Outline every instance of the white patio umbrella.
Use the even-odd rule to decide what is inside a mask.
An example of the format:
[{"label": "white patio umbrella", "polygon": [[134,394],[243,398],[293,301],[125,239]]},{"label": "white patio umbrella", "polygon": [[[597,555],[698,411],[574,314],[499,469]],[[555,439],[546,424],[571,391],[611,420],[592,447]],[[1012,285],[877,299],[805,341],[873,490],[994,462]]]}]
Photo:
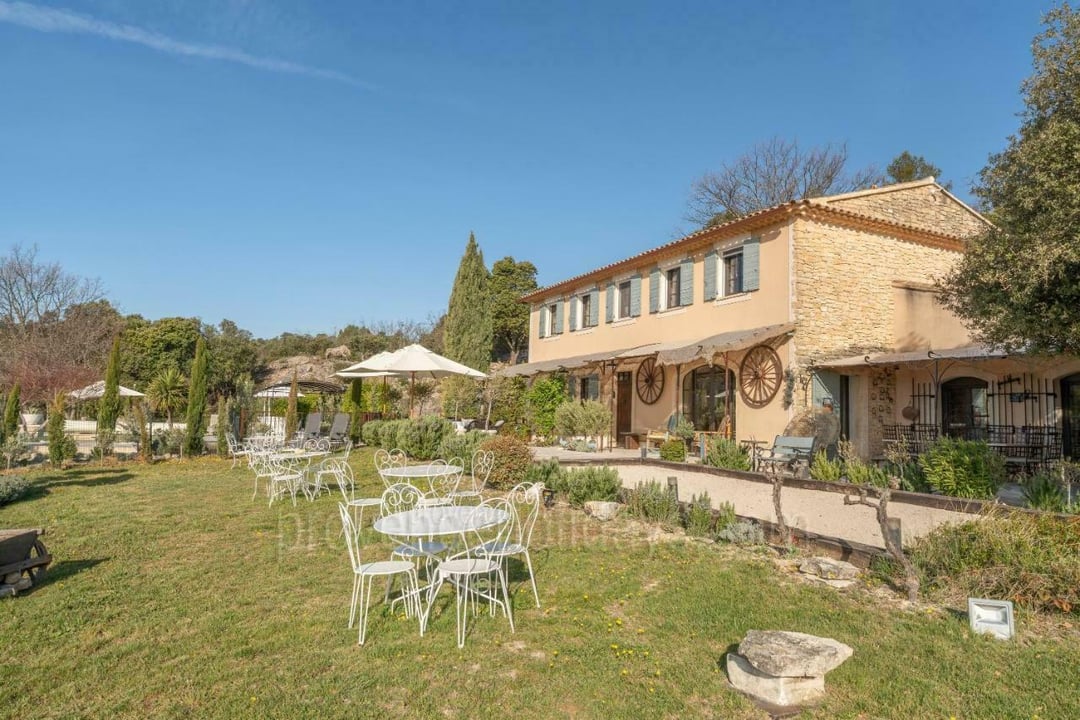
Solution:
[{"label": "white patio umbrella", "polygon": [[[103,397],[105,390],[105,381],[99,381],[78,390],[72,391],[69,396],[75,400],[84,400],[99,399]],[[122,386],[118,386],[118,393],[120,397],[144,397],[144,394],[135,390]]]},{"label": "white patio umbrella", "polygon": [[[487,379],[486,374],[440,355],[418,344],[412,344],[392,353],[381,353],[353,366],[349,370],[356,372],[386,372],[410,377],[410,389],[417,377],[437,379],[453,375],[458,375],[480,379]],[[410,414],[412,393],[410,391]]]}]

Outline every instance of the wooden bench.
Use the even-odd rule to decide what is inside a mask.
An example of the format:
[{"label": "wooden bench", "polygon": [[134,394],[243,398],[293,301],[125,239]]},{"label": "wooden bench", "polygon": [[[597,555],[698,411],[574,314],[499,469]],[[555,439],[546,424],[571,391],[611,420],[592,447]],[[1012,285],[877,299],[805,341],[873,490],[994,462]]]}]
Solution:
[{"label": "wooden bench", "polygon": [[804,464],[808,468],[814,454],[816,438],[799,436],[783,436],[777,435],[771,448],[760,450],[755,461],[755,467],[759,470],[775,470],[780,469],[794,474],[797,465]]}]

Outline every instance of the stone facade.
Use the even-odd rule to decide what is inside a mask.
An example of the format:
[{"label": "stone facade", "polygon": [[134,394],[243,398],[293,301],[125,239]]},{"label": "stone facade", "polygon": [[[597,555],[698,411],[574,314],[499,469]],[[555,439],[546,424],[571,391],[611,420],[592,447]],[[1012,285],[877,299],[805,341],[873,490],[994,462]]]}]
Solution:
[{"label": "stone facade", "polygon": [[954,199],[935,183],[928,179],[918,182],[821,199],[825,204],[859,213],[958,237],[967,237],[980,232],[988,226],[980,217]]},{"label": "stone facade", "polygon": [[948,271],[960,257],[960,251],[933,247],[879,233],[800,218],[796,220],[794,235],[793,307],[797,325],[796,346],[800,364],[804,366],[816,361],[892,349],[894,342],[894,281],[929,282]]}]

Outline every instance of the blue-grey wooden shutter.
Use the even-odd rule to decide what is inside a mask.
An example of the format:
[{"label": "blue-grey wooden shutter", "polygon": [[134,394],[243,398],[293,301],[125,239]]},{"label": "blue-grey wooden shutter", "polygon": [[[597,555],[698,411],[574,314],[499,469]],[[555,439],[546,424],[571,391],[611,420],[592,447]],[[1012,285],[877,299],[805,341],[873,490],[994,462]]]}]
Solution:
[{"label": "blue-grey wooden shutter", "polygon": [[752,237],[743,244],[743,291],[749,291],[758,290],[760,285],[759,257],[760,253],[760,237]]},{"label": "blue-grey wooden shutter", "polygon": [[718,264],[719,261],[718,254],[715,250],[711,250],[705,255],[704,262],[704,301],[709,301],[714,300],[717,296]]},{"label": "blue-grey wooden shutter", "polygon": [[589,326],[594,326],[598,325],[599,319],[599,289],[595,289],[590,292],[590,311],[588,320]]},{"label": "blue-grey wooden shutter", "polygon": [[548,319],[547,315],[548,311],[547,306],[542,306],[539,311],[539,330],[538,337],[542,338],[546,337],[547,331]]},{"label": "blue-grey wooden shutter", "polygon": [[688,306],[693,304],[693,290],[694,286],[693,281],[693,270],[694,266],[693,257],[688,257],[682,262],[680,272],[680,306]]},{"label": "blue-grey wooden shutter", "polygon": [[609,282],[607,286],[606,297],[605,320],[608,323],[612,323],[614,319],[615,288],[613,283]]},{"label": "blue-grey wooden shutter", "polygon": [[650,271],[649,282],[649,313],[655,313],[659,311],[660,291],[660,277],[661,275],[659,267],[655,267]]},{"label": "blue-grey wooden shutter", "polygon": [[564,304],[561,302],[555,302],[555,321],[554,334],[561,334],[564,328],[563,319],[564,314],[563,312]]},{"label": "blue-grey wooden shutter", "polygon": [[631,278],[630,283],[630,317],[638,317],[641,313],[641,285],[642,277],[640,273]]},{"label": "blue-grey wooden shutter", "polygon": [[577,328],[577,314],[575,304],[578,302],[576,298],[571,298],[566,301],[566,311],[569,317],[569,331],[574,332]]}]

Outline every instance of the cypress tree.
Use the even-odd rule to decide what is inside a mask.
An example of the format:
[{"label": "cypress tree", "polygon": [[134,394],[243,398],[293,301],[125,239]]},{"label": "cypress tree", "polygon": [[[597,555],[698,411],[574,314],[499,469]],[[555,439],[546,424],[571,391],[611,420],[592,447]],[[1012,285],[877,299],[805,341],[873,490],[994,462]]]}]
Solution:
[{"label": "cypress tree", "polygon": [[297,398],[298,396],[298,383],[296,371],[295,370],[292,380],[288,397],[285,421],[285,439],[289,440],[294,437],[298,428]]},{"label": "cypress tree", "polygon": [[197,342],[194,360],[192,366],[186,419],[187,427],[185,445],[189,455],[202,454],[204,447],[203,437],[206,429],[205,413],[207,404],[208,361],[205,340],[200,336]]},{"label": "cypress tree", "polygon": [[114,340],[108,362],[104,386],[104,391],[99,403],[98,426],[99,430],[113,431],[120,411],[119,380],[119,372],[120,339],[118,335]]},{"label": "cypress tree", "polygon": [[49,460],[54,468],[60,468],[67,456],[67,438],[65,432],[65,414],[66,395],[60,391],[50,405],[46,431],[47,435]]},{"label": "cypress tree", "polygon": [[359,439],[362,422],[363,392],[363,382],[362,378],[354,378],[350,384],[349,397],[352,412],[350,423],[350,435],[355,441]]},{"label": "cypress tree", "polygon": [[484,264],[483,255],[471,232],[470,237],[456,275],[449,302],[445,326],[445,348],[447,357],[475,369],[486,372],[489,368],[493,345],[493,325],[488,288],[489,274]]},{"label": "cypress tree", "polygon": [[20,423],[20,386],[17,382],[8,394],[3,421],[3,431],[0,443],[10,437],[14,437],[18,434]]},{"label": "cypress tree", "polygon": [[227,433],[231,432],[231,402],[223,395],[218,398],[218,418],[216,431],[217,449],[218,456],[223,458],[228,456],[228,446]]}]

